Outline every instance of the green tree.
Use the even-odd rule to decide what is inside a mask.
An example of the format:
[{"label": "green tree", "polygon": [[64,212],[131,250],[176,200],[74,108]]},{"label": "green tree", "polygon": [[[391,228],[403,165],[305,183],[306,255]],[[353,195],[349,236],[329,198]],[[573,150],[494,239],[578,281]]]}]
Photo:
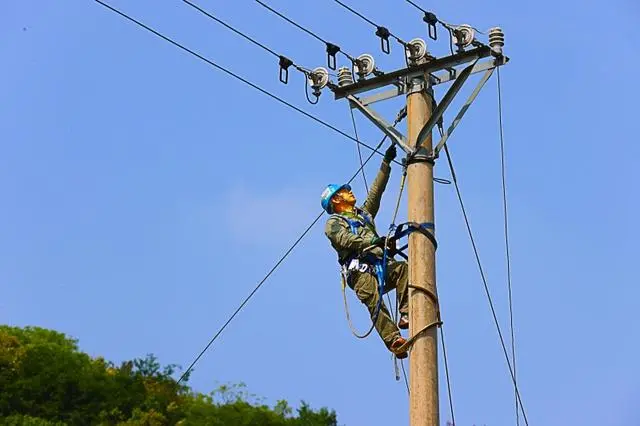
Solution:
[{"label": "green tree", "polygon": [[315,411],[304,401],[295,416],[287,401],[279,401],[273,409],[262,403],[259,398],[249,393],[244,385],[224,385],[207,395],[192,391],[188,386],[178,384],[173,377],[177,365],[162,366],[153,355],[125,362],[117,366],[100,357],[92,358],[78,349],[77,341],[55,331],[34,327],[23,328],[0,326],[0,425],[19,426],[64,426],[68,425],[131,426],[208,425],[215,426],[337,426],[336,414],[326,409]]}]

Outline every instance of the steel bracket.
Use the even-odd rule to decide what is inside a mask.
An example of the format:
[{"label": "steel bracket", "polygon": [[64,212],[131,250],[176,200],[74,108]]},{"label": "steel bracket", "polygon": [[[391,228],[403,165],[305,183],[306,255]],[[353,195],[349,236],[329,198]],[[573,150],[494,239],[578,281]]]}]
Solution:
[{"label": "steel bracket", "polygon": [[360,102],[365,106],[369,105],[373,103],[389,99],[398,96],[402,95],[406,93],[406,84],[397,84],[394,88],[381,92],[374,94],[364,98],[360,98]]},{"label": "steel bracket", "polygon": [[478,60],[476,59],[473,63],[465,68],[458,76],[441,101],[432,113],[429,119],[420,131],[417,138],[416,147],[421,147],[432,131],[436,124],[441,120],[442,116],[470,75]]},{"label": "steel bracket", "polygon": [[386,135],[404,151],[407,153],[411,152],[412,150],[407,144],[405,136],[397,130],[374,110],[371,108],[363,104],[359,99],[352,95],[347,95],[346,97],[350,102],[351,108],[356,108],[362,112],[364,116],[368,118],[375,125]]},{"label": "steel bracket", "polygon": [[440,151],[444,146],[452,132],[454,131],[466,112],[474,101],[484,85],[494,72],[495,67],[487,69],[476,87],[462,107],[454,119],[451,124],[443,134],[440,140],[433,151],[434,159],[438,157]]}]

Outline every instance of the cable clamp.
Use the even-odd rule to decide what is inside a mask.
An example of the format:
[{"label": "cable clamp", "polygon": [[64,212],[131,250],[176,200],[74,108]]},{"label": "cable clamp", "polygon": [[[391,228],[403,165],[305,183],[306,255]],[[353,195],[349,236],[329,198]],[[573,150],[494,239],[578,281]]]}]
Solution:
[{"label": "cable clamp", "polygon": [[381,26],[378,26],[375,35],[381,38],[381,48],[384,53],[389,54],[390,52],[389,38],[391,34],[389,30],[385,27]]},{"label": "cable clamp", "polygon": [[435,14],[434,14],[430,12],[425,12],[425,14],[422,20],[428,24],[429,37],[433,40],[437,40],[437,29],[436,24],[438,23],[438,19]]},{"label": "cable clamp", "polygon": [[402,161],[403,167],[407,167],[412,164],[421,163],[428,163],[434,166],[435,162],[435,158],[432,153],[424,154],[426,153],[417,153],[413,152],[408,155]]},{"label": "cable clamp", "polygon": [[288,68],[294,64],[293,61],[288,58],[284,56],[280,55],[279,57],[279,61],[280,71],[279,78],[282,83],[287,84],[288,82],[289,73]]},{"label": "cable clamp", "polygon": [[332,70],[336,70],[336,54],[340,51],[340,47],[336,45],[329,42],[327,42],[326,45],[327,59],[327,63],[328,67]]}]

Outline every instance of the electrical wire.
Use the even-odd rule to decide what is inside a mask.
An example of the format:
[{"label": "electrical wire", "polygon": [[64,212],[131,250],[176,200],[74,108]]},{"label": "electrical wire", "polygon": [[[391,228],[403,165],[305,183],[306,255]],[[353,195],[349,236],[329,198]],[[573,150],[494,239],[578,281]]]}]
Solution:
[{"label": "electrical wire", "polygon": [[455,419],[453,402],[452,393],[452,389],[450,379],[448,360],[446,349],[443,326],[441,326],[440,329],[441,338],[445,371],[446,380],[447,384],[448,398],[452,425],[455,426]]},{"label": "electrical wire", "polygon": [[[306,33],[312,37],[328,46],[334,44],[317,35],[317,34],[310,30],[297,23],[272,7],[260,0],[254,0],[259,4],[265,8],[278,16],[297,28]],[[337,52],[342,54],[352,62],[356,62],[356,58],[349,54],[341,50]]]},{"label": "electrical wire", "polygon": [[497,316],[494,304],[488,286],[487,280],[484,273],[477,248],[461,193],[450,153],[446,143],[444,147],[453,181],[468,233],[472,246],[479,271],[483,282],[484,288],[503,351],[515,390],[516,396],[520,406],[525,424],[528,426],[528,421],[516,380],[515,376],[501,329]]},{"label": "electrical wire", "polygon": [[[306,228],[302,233],[280,258],[276,263],[242,302],[239,306],[221,327],[178,380],[178,384],[188,375],[195,365],[212,345],[235,317],[244,307],[266,281],[302,240],[325,213],[323,210]],[[372,158],[376,152],[373,151],[347,182],[349,184],[358,176],[360,172]],[[381,147],[387,137],[386,134],[376,147]]]},{"label": "electrical wire", "polygon": [[276,52],[272,49],[268,47],[249,36],[223,21],[204,9],[198,5],[188,0],[182,0],[182,2],[190,6],[209,18],[217,22],[233,32],[266,51],[276,57],[282,56]]},{"label": "electrical wire", "polygon": [[[367,194],[369,193],[369,191],[363,164],[362,155],[359,144],[358,145],[358,154],[363,180]],[[400,360],[401,367],[405,385],[408,393],[410,393],[410,389],[406,371],[404,361]],[[398,114],[393,124],[395,127],[406,115],[406,108],[403,108]],[[352,107],[350,110],[352,122],[356,139],[359,139],[357,129],[355,118]],[[393,320],[396,324],[398,320],[398,304],[396,300],[395,309],[393,313]],[[399,207],[400,197],[397,202],[396,209],[394,215],[394,223]],[[385,296],[388,304],[390,308],[392,305],[388,292]],[[394,357],[394,362],[396,362],[398,358]],[[404,188],[403,184],[402,188]],[[396,368],[397,370],[397,363]]]},{"label": "electrical wire", "polygon": [[[354,14],[359,17],[366,22],[379,29],[384,27],[380,26],[362,14],[346,4],[339,0],[333,0],[337,3]],[[389,31],[389,35],[394,38],[398,42],[406,47],[407,43]]]},{"label": "electrical wire", "polygon": [[[359,140],[355,118],[352,107],[349,107],[350,114],[353,126],[354,131],[354,135],[357,140]],[[360,144],[359,142],[355,145],[357,145],[357,149],[360,165],[364,164],[363,163],[362,153],[361,151]],[[362,176],[364,184],[367,194],[369,193],[369,189],[364,169],[362,169]]]},{"label": "electrical wire", "polygon": [[[346,138],[358,143],[377,154],[382,156],[384,154],[371,146],[361,141],[356,140],[354,137],[323,120],[307,112],[261,87],[240,76],[189,48],[179,43],[141,22],[108,4],[101,0],[93,0],[97,3],[135,24],[148,31],[184,51],[192,55],[213,67],[238,80],[273,99],[290,108],[310,119],[330,129]],[[400,164],[397,160],[393,163]]]},{"label": "electrical wire", "polygon": [[[512,294],[512,280],[509,235],[508,226],[508,208],[506,186],[505,157],[503,123],[502,100],[502,94],[500,72],[500,67],[497,67],[498,114],[499,116],[499,131],[500,139],[501,161],[502,189],[503,205],[505,245],[507,274],[508,290],[509,317],[510,323],[511,345],[511,351],[514,373],[514,380],[517,380],[516,353]],[[516,421],[516,425],[519,426],[519,413],[517,395],[514,395],[515,399]]]},{"label": "electrical wire", "polygon": [[[281,81],[286,84],[288,80],[288,72],[287,70],[288,66],[292,66],[297,70],[303,73],[307,78],[309,74],[308,69],[298,65],[286,56],[279,54],[272,49],[268,47],[223,21],[193,2],[189,0],[182,0],[182,2],[190,6],[209,18],[215,21],[240,36],[276,57],[280,59],[281,73]],[[283,66],[287,76],[284,80],[283,78]]]}]

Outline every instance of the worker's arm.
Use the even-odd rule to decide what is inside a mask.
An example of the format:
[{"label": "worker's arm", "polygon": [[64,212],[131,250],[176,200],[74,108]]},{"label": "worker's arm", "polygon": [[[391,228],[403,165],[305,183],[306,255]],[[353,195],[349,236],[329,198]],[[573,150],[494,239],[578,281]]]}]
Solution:
[{"label": "worker's arm", "polygon": [[371,186],[367,199],[363,205],[363,209],[366,210],[374,219],[378,212],[382,196],[387,184],[389,180],[391,169],[390,164],[397,155],[395,144],[391,144],[386,151],[379,171]]},{"label": "worker's arm", "polygon": [[334,248],[338,250],[346,250],[356,252],[360,252],[374,243],[377,237],[364,239],[360,236],[353,234],[350,229],[349,225],[342,220],[335,218],[330,218],[327,222],[325,228],[325,233],[331,242]]},{"label": "worker's arm", "polygon": [[391,169],[389,164],[385,161],[383,161],[380,167],[380,169],[375,179],[371,185],[366,201],[363,205],[363,209],[367,211],[374,219],[379,210],[381,200],[382,196],[390,177],[390,173]]}]

